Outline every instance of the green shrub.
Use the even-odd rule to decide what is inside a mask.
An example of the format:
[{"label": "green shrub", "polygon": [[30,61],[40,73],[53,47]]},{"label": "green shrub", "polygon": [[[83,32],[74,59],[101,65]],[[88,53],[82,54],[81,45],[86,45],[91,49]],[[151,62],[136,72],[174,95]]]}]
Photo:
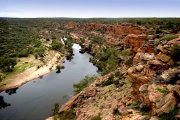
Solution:
[{"label": "green shrub", "polygon": [[100,115],[97,115],[93,117],[92,116],[91,120],[101,120],[102,119]]},{"label": "green shrub", "polygon": [[102,87],[107,86],[113,84],[113,81],[108,79],[109,80],[103,81],[99,84],[96,84],[96,86],[101,86]]},{"label": "green shrub", "polygon": [[168,41],[176,38],[176,35],[170,34],[166,35],[160,39],[164,40],[167,40]]},{"label": "green shrub", "polygon": [[139,109],[140,107],[140,102],[139,101],[135,101],[135,102],[129,105],[128,108],[131,109]]},{"label": "green shrub", "polygon": [[160,118],[160,120],[172,120],[173,117],[178,114],[178,110],[179,109],[175,108],[172,110],[167,114],[163,114],[159,116]]},{"label": "green shrub", "polygon": [[65,111],[64,110],[63,114],[59,115],[59,119],[62,120],[75,120],[76,117],[72,109],[70,109]]},{"label": "green shrub", "polygon": [[123,57],[129,56],[130,54],[130,50],[128,49],[126,49],[122,51],[121,54]]},{"label": "green shrub", "polygon": [[57,114],[58,114],[59,108],[59,103],[56,103],[55,102],[54,107],[52,110],[52,114],[53,116]]},{"label": "green shrub", "polygon": [[180,45],[174,45],[171,49],[171,53],[172,57],[175,62],[180,61]]},{"label": "green shrub", "polygon": [[100,45],[103,43],[103,38],[97,35],[93,37],[92,40],[93,43],[96,43]]},{"label": "green shrub", "polygon": [[59,42],[58,42],[55,40],[53,40],[51,46],[52,44],[52,49],[55,50],[60,51],[63,46],[63,44]]},{"label": "green shrub", "polygon": [[154,43],[155,46],[158,46],[160,42],[160,39],[156,39]]},{"label": "green shrub", "polygon": [[163,93],[163,97],[165,97],[167,93],[167,90],[163,89],[157,87],[156,90],[162,93]]},{"label": "green shrub", "polygon": [[58,70],[61,68],[60,65],[57,65],[56,68]]},{"label": "green shrub", "polygon": [[145,34],[151,35],[154,35],[155,33],[155,31],[153,30],[149,31]]},{"label": "green shrub", "polygon": [[146,37],[145,36],[144,40],[147,41],[150,39]]},{"label": "green shrub", "polygon": [[28,51],[24,50],[18,53],[20,54],[17,56],[22,57],[27,57],[29,55]]},{"label": "green shrub", "polygon": [[73,86],[74,90],[74,94],[75,94],[79,93],[91,83],[94,82],[97,77],[94,75],[92,77],[86,76],[81,80],[80,79],[79,83],[74,83]]}]

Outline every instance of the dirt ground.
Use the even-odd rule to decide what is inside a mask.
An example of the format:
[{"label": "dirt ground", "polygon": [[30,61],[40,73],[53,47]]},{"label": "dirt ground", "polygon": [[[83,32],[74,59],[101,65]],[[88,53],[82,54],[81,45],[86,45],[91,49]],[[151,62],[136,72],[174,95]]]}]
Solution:
[{"label": "dirt ground", "polygon": [[[60,53],[59,53],[55,51],[49,51],[46,56],[44,60],[44,63],[39,60],[34,58],[34,56],[30,56],[26,58],[21,58],[18,63],[19,64],[21,64],[25,62],[34,64],[33,65],[33,67],[28,68],[24,71],[23,72],[12,75],[12,76],[5,79],[0,83],[0,91],[2,91],[19,87],[28,82],[37,78],[41,77],[46,74],[56,69],[56,66],[62,64],[64,57],[59,57],[61,56]],[[37,66],[40,66],[40,68],[37,68]]]}]

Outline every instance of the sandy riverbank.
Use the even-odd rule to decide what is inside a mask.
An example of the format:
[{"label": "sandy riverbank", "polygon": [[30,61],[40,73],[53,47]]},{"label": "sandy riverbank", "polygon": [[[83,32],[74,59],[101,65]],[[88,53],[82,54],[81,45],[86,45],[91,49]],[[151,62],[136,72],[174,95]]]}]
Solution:
[{"label": "sandy riverbank", "polygon": [[[28,82],[37,78],[41,77],[46,74],[51,72],[52,71],[56,69],[56,65],[58,64],[62,64],[62,63],[64,59],[64,57],[62,57],[62,58],[58,60],[58,57],[61,55],[57,52],[53,55],[52,59],[51,59],[47,62],[48,63],[38,69],[37,68],[36,66],[26,69],[25,71],[16,75],[12,77],[5,81],[8,81],[8,83],[1,86],[0,87],[0,91],[2,91],[15,88],[19,87]],[[51,68],[53,69],[50,69]]]}]

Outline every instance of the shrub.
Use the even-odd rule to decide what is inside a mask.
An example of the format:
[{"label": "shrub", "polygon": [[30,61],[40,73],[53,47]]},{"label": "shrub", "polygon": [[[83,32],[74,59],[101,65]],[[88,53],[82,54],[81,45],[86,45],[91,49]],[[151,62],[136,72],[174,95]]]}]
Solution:
[{"label": "shrub", "polygon": [[21,57],[27,57],[29,55],[28,51],[24,50],[20,52],[18,56]]},{"label": "shrub", "polygon": [[133,102],[135,103],[130,104],[128,108],[133,109],[140,109],[140,102],[138,101]]},{"label": "shrub", "polygon": [[129,56],[130,54],[130,50],[128,49],[126,49],[122,51],[121,54],[123,57]]},{"label": "shrub", "polygon": [[61,68],[60,65],[57,65],[56,68],[58,70]]},{"label": "shrub", "polygon": [[64,110],[63,114],[62,114],[59,116],[60,120],[75,120],[76,117],[75,114],[74,114],[72,109],[70,109],[65,111]]},{"label": "shrub", "polygon": [[172,34],[167,34],[169,35],[166,35],[160,39],[168,41],[176,38],[176,36]]},{"label": "shrub", "polygon": [[59,50],[60,51],[63,46],[63,44],[59,42],[58,42],[55,40],[53,40],[51,46],[52,44],[52,49],[55,50]]},{"label": "shrub", "polygon": [[180,45],[175,45],[171,48],[171,52],[172,58],[173,58],[175,62],[180,61]]},{"label": "shrub", "polygon": [[92,116],[91,120],[101,120],[102,119],[100,115],[97,115],[93,117]]},{"label": "shrub", "polygon": [[175,108],[168,113],[169,114],[163,114],[159,116],[160,118],[160,120],[172,120],[174,116],[178,114],[178,110],[179,109]]},{"label": "shrub", "polygon": [[99,36],[97,36],[97,35],[93,37],[92,42],[96,43],[101,45],[103,42],[103,38]]},{"label": "shrub", "polygon": [[59,107],[59,103],[55,103],[54,106],[54,108],[52,110],[52,114],[53,116],[57,114],[58,114]]},{"label": "shrub", "polygon": [[75,94],[79,93],[91,83],[94,82],[97,77],[94,75],[92,77],[86,76],[81,80],[80,79],[79,83],[74,83],[73,85],[74,90],[75,88],[74,92]]},{"label": "shrub", "polygon": [[158,28],[156,30],[156,34],[162,33],[162,30]]},{"label": "shrub", "polygon": [[159,38],[158,40],[157,38],[154,43],[155,46],[158,46],[160,42]]},{"label": "shrub", "polygon": [[166,93],[167,91],[164,89],[158,88],[157,86],[156,90],[162,93]]},{"label": "shrub", "polygon": [[99,84],[96,84],[96,86],[101,86],[102,87],[107,86],[113,84],[113,81],[108,79],[109,80],[103,81]]}]

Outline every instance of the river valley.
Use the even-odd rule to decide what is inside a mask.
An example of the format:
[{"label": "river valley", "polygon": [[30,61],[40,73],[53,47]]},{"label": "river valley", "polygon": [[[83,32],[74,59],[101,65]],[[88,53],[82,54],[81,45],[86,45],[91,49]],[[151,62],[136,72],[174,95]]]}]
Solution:
[{"label": "river valley", "polygon": [[[0,95],[4,102],[7,103],[5,108],[1,108],[0,111],[0,119],[3,120],[41,120],[46,118],[52,115],[51,109],[53,108],[54,103],[58,103],[61,105],[60,106],[64,103],[74,94],[73,91],[73,83],[77,83],[87,75],[91,76],[94,75],[99,75],[97,72],[97,67],[93,66],[93,64],[89,62],[89,58],[93,56],[86,53],[83,54],[79,53],[80,46],[78,44],[74,44],[73,47],[73,51],[74,55],[72,60],[70,61],[69,61],[65,59],[65,63],[63,63],[64,69],[61,69],[61,73],[56,73],[56,71],[54,71],[50,73],[45,75],[41,78],[36,79],[32,81],[31,81],[15,90],[10,90],[1,92]],[[67,96],[65,97],[63,99],[63,96]]]}]

